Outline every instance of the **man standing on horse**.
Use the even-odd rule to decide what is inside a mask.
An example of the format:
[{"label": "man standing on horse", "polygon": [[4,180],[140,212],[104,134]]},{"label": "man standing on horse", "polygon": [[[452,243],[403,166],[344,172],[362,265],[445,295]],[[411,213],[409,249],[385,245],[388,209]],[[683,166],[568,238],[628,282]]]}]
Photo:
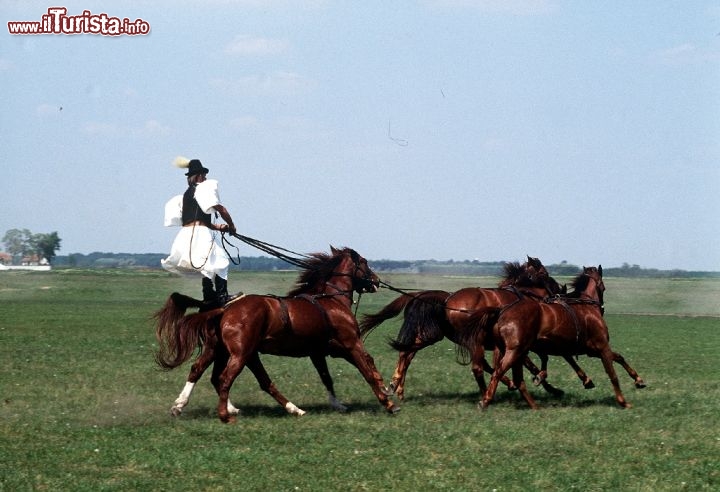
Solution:
[{"label": "man standing on horse", "polygon": [[[179,157],[174,161],[176,166],[188,169],[186,174],[188,187],[184,194],[173,197],[165,206],[165,226],[181,225],[182,228],[173,242],[170,255],[161,261],[163,268],[176,274],[202,274],[203,302],[225,304],[229,299],[227,288],[228,269],[230,261],[226,252],[216,241],[213,231],[236,233],[236,229],[228,210],[220,203],[217,180],[207,180],[208,171],[197,158],[190,160]],[[216,224],[212,222],[212,212],[224,220],[225,224]]]}]

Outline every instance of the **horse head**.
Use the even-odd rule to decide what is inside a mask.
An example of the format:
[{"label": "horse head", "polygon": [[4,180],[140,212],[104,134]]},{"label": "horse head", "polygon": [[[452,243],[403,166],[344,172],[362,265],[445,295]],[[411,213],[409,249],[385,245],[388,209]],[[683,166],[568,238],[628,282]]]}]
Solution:
[{"label": "horse head", "polygon": [[597,267],[583,267],[583,271],[573,280],[572,284],[574,291],[568,297],[585,298],[598,303],[603,312],[605,286],[602,277],[602,266],[600,265]]},{"label": "horse head", "polygon": [[[596,295],[601,306],[603,306],[603,302],[605,287],[602,276],[603,275],[602,266],[600,265],[597,267],[583,267],[583,274],[590,278],[595,285]],[[589,285],[588,288],[592,288]]]},{"label": "horse head", "polygon": [[550,276],[548,271],[539,258],[527,256],[527,262],[523,265],[525,269],[525,274],[529,280],[532,286],[545,288],[549,295],[555,295],[562,292],[562,288],[556,280]]},{"label": "horse head", "polygon": [[352,289],[356,292],[360,294],[367,292],[371,293],[378,291],[379,282],[379,278],[370,268],[366,259],[350,248],[337,249],[331,246],[331,251],[334,256],[344,256],[337,267],[342,270],[348,272],[352,283]]}]

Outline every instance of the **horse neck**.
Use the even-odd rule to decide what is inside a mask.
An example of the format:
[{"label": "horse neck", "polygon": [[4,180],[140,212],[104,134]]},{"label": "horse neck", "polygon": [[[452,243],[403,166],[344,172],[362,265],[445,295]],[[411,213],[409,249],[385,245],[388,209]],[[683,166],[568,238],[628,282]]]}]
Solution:
[{"label": "horse neck", "polygon": [[321,293],[326,295],[341,296],[348,299],[348,304],[352,304],[353,288],[353,279],[352,277],[354,264],[348,258],[340,263],[324,283]]},{"label": "horse neck", "polygon": [[579,293],[578,298],[590,300],[596,302],[600,303],[600,297],[598,291],[598,284],[594,278],[590,278],[587,285],[584,290]]},{"label": "horse neck", "polygon": [[544,285],[536,285],[528,284],[520,278],[515,278],[513,279],[506,279],[499,283],[499,288],[510,289],[514,288],[521,291],[530,292],[535,295],[540,296],[545,296],[554,294]]},{"label": "horse neck", "polygon": [[498,285],[499,288],[516,287],[520,287],[522,282],[520,278],[511,278],[509,279],[508,278],[501,280],[501,281]]},{"label": "horse neck", "polygon": [[550,294],[545,288],[541,287],[519,287],[518,290],[523,293],[527,294],[531,294],[532,296],[536,296],[540,298],[544,298]]}]

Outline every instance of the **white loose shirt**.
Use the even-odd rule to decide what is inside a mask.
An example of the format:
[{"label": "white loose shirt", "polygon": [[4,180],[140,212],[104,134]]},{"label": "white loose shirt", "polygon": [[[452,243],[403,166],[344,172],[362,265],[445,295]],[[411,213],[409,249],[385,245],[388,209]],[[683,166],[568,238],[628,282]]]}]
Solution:
[{"label": "white loose shirt", "polygon": [[[215,240],[214,231],[202,225],[193,225],[181,228],[172,244],[170,255],[161,261],[162,267],[170,272],[183,275],[192,274],[200,274],[212,280],[217,275],[227,280],[229,264],[229,258],[225,251]],[[217,180],[207,180],[197,185],[194,196],[204,213],[212,213],[215,206],[221,204],[219,197]],[[176,195],[165,204],[165,226],[181,226],[183,195]]]}]

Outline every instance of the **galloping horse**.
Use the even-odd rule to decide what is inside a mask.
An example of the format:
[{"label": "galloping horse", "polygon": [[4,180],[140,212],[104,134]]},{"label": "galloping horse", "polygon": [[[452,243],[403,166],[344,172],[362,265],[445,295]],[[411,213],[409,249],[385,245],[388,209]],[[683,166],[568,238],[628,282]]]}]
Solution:
[{"label": "galloping horse", "polygon": [[514,382],[530,407],[536,409],[537,405],[527,390],[523,378],[522,362],[530,350],[552,355],[570,356],[582,354],[600,358],[614,388],[616,400],[621,407],[630,407],[620,389],[618,378],[613,366],[615,356],[610,346],[608,329],[602,314],[604,286],[601,266],[584,268],[572,283],[574,291],[567,296],[552,298],[539,302],[524,299],[504,308],[492,308],[477,312],[469,324],[471,328],[467,331],[465,340],[475,340],[481,351],[483,338],[492,337],[499,352],[495,358],[495,370],[480,403],[481,408],[486,408],[492,400],[501,377],[511,368]]},{"label": "galloping horse", "polygon": [[389,398],[381,376],[363,345],[356,320],[350,308],[353,301],[353,293],[376,292],[379,280],[369,267],[366,260],[350,248],[332,249],[332,255],[316,253],[307,260],[307,267],[300,275],[296,288],[285,297],[265,295],[246,295],[220,309],[187,315],[179,319],[164,318],[162,312],[158,313],[156,332],[161,345],[156,358],[161,367],[171,369],[184,363],[203,341],[211,340],[214,364],[212,380],[219,397],[217,412],[223,422],[235,421],[233,409],[228,400],[229,391],[235,379],[247,364],[263,389],[270,394],[291,413],[304,413],[277,391],[260,361],[259,353],[296,357],[311,357],[314,363],[328,355],[345,359],[357,368],[371,387],[379,402],[392,414],[400,410]]},{"label": "galloping horse", "polygon": [[[191,367],[185,385],[170,410],[173,416],[179,416],[188,402],[196,384],[210,365],[214,362],[217,349],[222,355],[224,348],[222,344],[218,347],[218,339],[215,326],[207,325],[205,332],[201,334],[201,352]],[[161,344],[168,345],[172,343],[169,338],[165,340],[161,340],[160,330],[171,329],[184,315],[188,308],[198,308],[201,312],[217,308],[217,306],[208,307],[203,301],[175,292],[168,299],[162,309],[154,314],[158,325],[158,338]],[[332,377],[329,372],[325,356],[319,355],[311,355],[310,357],[327,391],[331,407],[342,412],[348,409],[336,399]],[[248,366],[253,373],[263,389],[284,406],[289,413],[297,415],[304,415],[304,411],[296,407],[291,403],[286,405],[282,402],[283,397],[274,385],[262,386],[262,373],[258,372],[253,364]],[[157,363],[165,369],[174,369],[174,365],[168,365],[164,362],[162,357],[156,357]],[[228,412],[235,415],[239,414],[239,410],[228,400]],[[173,337],[172,331],[161,335],[165,337]]]},{"label": "galloping horse", "polygon": [[[365,336],[383,322],[398,315],[404,310],[404,321],[396,338],[390,342],[391,346],[400,352],[397,364],[389,387],[402,400],[404,396],[404,382],[409,365],[419,350],[436,343],[446,337],[458,345],[467,322],[477,310],[492,307],[502,307],[526,297],[539,301],[545,297],[560,293],[561,287],[549,274],[539,259],[528,256],[528,261],[521,265],[517,263],[505,263],[505,276],[497,288],[464,288],[453,293],[439,290],[422,291],[400,296],[375,314],[364,316],[360,326],[361,334]],[[482,356],[471,357],[473,374],[482,393],[486,389],[483,372],[493,373],[493,369]],[[563,393],[545,381],[545,375],[527,358],[526,365],[535,376],[541,375],[538,382],[554,395]],[[589,378],[570,358],[568,361],[585,384],[592,384]],[[548,359],[543,358],[543,370]]]}]

